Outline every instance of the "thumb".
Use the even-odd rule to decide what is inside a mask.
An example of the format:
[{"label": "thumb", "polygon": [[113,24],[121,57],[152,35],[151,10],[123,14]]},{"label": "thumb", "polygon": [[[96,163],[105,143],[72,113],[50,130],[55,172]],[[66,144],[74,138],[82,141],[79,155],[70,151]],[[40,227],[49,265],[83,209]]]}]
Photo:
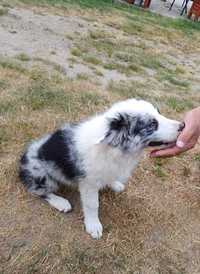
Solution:
[{"label": "thumb", "polygon": [[181,132],[181,133],[178,138],[176,142],[176,146],[180,148],[186,148],[188,143],[189,143],[191,138],[192,138],[193,134],[192,130],[190,130],[186,128]]}]

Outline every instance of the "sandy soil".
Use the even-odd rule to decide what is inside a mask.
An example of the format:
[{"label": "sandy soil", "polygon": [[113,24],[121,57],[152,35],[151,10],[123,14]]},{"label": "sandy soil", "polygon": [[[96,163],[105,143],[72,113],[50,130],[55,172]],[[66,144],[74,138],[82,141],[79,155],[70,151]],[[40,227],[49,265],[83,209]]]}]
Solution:
[{"label": "sandy soil", "polygon": [[[50,14],[43,9],[43,11],[39,11],[32,9],[14,8],[9,10],[8,15],[0,17],[0,31],[1,35],[0,44],[0,55],[10,57],[14,57],[22,53],[30,57],[30,61],[26,65],[30,67],[37,65],[43,65],[47,61],[48,63],[46,68],[50,70],[52,65],[59,65],[65,75],[70,78],[76,78],[76,76],[83,73],[91,76],[91,77],[95,76],[91,68],[81,62],[73,64],[73,68],[70,64],[70,59],[74,56],[69,52],[73,47],[73,42],[70,36],[75,34],[83,38],[89,31],[97,31],[99,27],[98,23],[85,20],[79,16],[66,14],[66,16]],[[101,84],[105,87],[111,80],[116,81],[125,80],[128,78],[116,71],[101,69],[103,76],[99,79]],[[109,31],[110,27],[103,26],[103,28]]]}]

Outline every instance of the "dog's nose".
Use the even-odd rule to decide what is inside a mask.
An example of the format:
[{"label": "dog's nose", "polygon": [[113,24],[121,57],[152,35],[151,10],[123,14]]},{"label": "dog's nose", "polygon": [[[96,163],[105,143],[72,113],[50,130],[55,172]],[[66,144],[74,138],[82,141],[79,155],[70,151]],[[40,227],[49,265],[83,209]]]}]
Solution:
[{"label": "dog's nose", "polygon": [[185,125],[185,123],[183,122],[181,123],[180,123],[178,131],[182,131],[184,129]]}]

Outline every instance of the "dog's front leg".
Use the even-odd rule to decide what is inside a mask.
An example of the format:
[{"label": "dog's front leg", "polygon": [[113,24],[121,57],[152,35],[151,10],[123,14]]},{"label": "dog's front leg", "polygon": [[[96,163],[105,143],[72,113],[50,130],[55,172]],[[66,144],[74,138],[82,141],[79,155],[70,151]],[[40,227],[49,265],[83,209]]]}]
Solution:
[{"label": "dog's front leg", "polygon": [[103,229],[98,217],[99,199],[99,191],[96,187],[91,185],[86,182],[81,182],[83,183],[80,183],[79,187],[81,198],[84,215],[84,221],[86,230],[93,238],[97,239],[101,238]]},{"label": "dog's front leg", "polygon": [[112,182],[110,186],[113,191],[119,193],[123,191],[124,191],[125,187],[125,185],[119,181],[114,181],[116,182]]}]

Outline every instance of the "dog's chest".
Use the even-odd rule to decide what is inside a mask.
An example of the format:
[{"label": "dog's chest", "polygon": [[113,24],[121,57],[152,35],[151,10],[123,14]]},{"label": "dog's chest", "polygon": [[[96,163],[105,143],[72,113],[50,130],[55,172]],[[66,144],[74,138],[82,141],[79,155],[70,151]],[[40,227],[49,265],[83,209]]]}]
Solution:
[{"label": "dog's chest", "polygon": [[116,149],[109,149],[111,150],[99,151],[95,151],[95,153],[90,155],[90,163],[88,163],[89,170],[88,170],[90,174],[91,175],[96,179],[102,182],[100,183],[104,185],[105,185],[117,180],[122,181],[120,182],[126,181],[133,171],[135,167],[136,167],[140,157],[140,154],[136,154],[132,155],[128,154],[125,154]]}]

